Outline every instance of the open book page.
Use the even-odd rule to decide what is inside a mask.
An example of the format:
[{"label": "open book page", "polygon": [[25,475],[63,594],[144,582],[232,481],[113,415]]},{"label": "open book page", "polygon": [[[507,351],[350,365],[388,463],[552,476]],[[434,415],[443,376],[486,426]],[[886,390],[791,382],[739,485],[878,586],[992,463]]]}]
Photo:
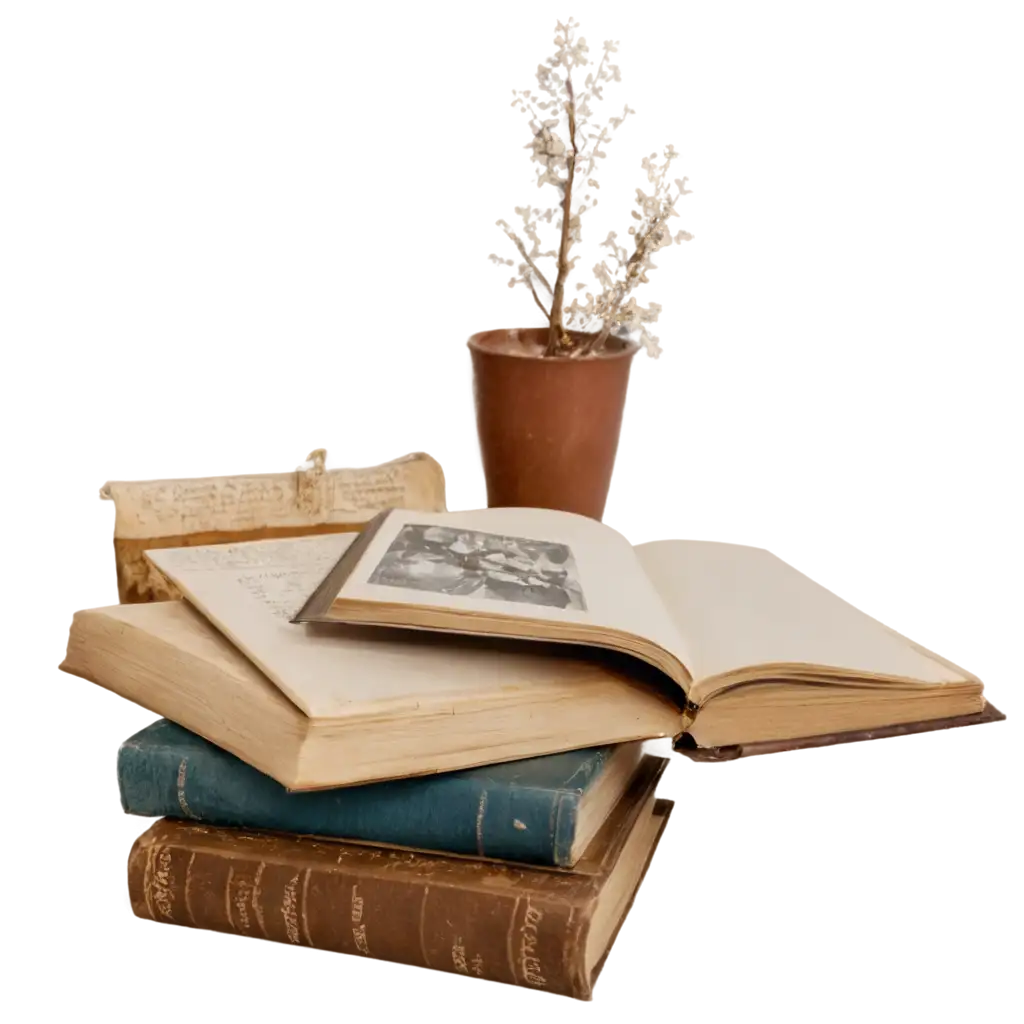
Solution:
[{"label": "open book page", "polygon": [[446,644],[429,635],[332,625],[323,627],[291,624],[290,617],[353,540],[353,534],[332,535],[151,551],[147,554],[205,616],[242,650],[299,708],[312,718],[341,718],[353,714],[453,714],[455,708],[499,702],[529,704],[533,699],[572,698],[578,686],[635,690],[620,673],[598,662],[559,651],[557,656],[528,646],[516,651],[502,649],[499,657],[486,643]]},{"label": "open book page", "polygon": [[[559,639],[558,626],[568,624],[632,636],[667,651],[688,669],[690,658],[686,643],[627,540],[611,528],[591,519],[569,513],[529,508],[498,508],[463,512],[429,513],[395,509],[388,514],[336,594],[338,601],[434,608],[465,614],[466,632],[475,631],[474,621],[486,617],[542,621],[552,627],[546,634]],[[533,635],[527,627],[522,636]]]},{"label": "open book page", "polygon": [[975,677],[890,630],[763,549],[720,543],[688,541],[660,541],[637,546],[636,555],[686,641],[694,683],[690,696],[699,703],[721,686],[754,677],[769,678],[774,667],[786,678],[800,676],[900,681],[912,684],[978,683]]}]

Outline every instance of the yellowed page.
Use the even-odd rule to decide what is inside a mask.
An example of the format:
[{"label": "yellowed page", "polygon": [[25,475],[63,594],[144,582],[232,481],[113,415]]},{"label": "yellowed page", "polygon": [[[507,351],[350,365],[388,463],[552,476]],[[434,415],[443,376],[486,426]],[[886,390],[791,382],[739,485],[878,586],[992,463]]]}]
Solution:
[{"label": "yellowed page", "polygon": [[378,466],[357,469],[325,467],[326,452],[320,449],[310,454],[308,465],[291,472],[208,478],[105,483],[99,496],[115,503],[115,538],[137,540],[332,524],[363,524],[380,509],[399,506],[415,508],[444,509],[444,475],[435,459],[418,452]]},{"label": "yellowed page", "polygon": [[592,519],[564,512],[527,508],[497,508],[436,514],[402,509],[391,511],[337,595],[342,600],[412,605],[465,612],[471,615],[543,620],[553,624],[574,624],[633,636],[664,649],[688,667],[691,653],[628,541],[613,529]]},{"label": "yellowed page", "polygon": [[720,543],[688,541],[660,541],[637,546],[635,553],[687,643],[695,682],[689,696],[699,702],[721,685],[736,681],[730,674],[741,673],[769,676],[775,668],[785,677],[806,674],[819,679],[837,676],[933,685],[979,681],[974,677],[890,630],[763,549]]},{"label": "yellowed page", "polygon": [[521,652],[502,649],[498,656],[485,644],[452,644],[420,634],[410,638],[401,631],[294,625],[287,620],[352,540],[354,535],[337,535],[160,550],[147,553],[160,570],[306,714],[314,718],[340,718],[378,708],[382,714],[415,713],[419,716],[450,713],[456,704],[461,708],[519,696],[525,703],[563,691],[567,699],[582,681],[623,686],[622,676],[600,663],[569,657],[552,657],[525,645]]}]

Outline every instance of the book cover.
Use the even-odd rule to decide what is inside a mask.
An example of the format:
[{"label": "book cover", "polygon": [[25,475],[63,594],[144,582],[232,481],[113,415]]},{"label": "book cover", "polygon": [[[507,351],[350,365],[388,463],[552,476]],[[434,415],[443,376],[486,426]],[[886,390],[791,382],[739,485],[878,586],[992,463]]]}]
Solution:
[{"label": "book cover", "polygon": [[275,537],[289,537],[357,530],[381,508],[398,507],[444,510],[445,485],[442,467],[426,453],[413,453],[378,466],[363,468],[326,468],[326,451],[318,448],[309,454],[305,465],[292,472],[186,479],[107,482],[100,490],[100,498],[115,502],[114,546],[119,598],[122,603],[167,600],[181,597],[177,587],[143,557],[147,549],[218,544]]},{"label": "book cover", "polygon": [[[129,893],[133,912],[141,918],[404,963],[587,999],[643,878],[671,811],[671,802],[654,800],[658,770],[637,780],[599,834],[586,857],[586,871],[570,872],[207,826],[162,818],[135,842],[128,861]],[[183,946],[179,963],[189,955]]]},{"label": "book cover", "polygon": [[602,780],[610,784],[605,811],[624,791],[641,758],[639,745],[603,746],[431,776],[307,792],[293,792],[225,750],[165,718],[140,731],[121,745],[116,762],[123,810],[141,816],[178,818],[207,824],[339,838],[569,868],[582,851],[575,848],[581,825],[581,808]]},{"label": "book cover", "polygon": [[[291,699],[257,665],[189,603],[177,601],[124,605],[75,613],[62,669],[110,690],[197,733],[294,790],[311,790],[444,772],[593,746],[675,735],[679,730],[679,711],[669,698],[604,660],[583,660],[561,645],[551,652],[514,650],[486,640],[453,645],[423,633],[395,638],[380,631],[325,635],[288,625],[266,602],[285,598],[288,579],[274,553],[280,545],[319,546],[341,539],[335,536],[193,549],[232,559],[236,548],[248,549],[247,570],[230,573],[222,604],[239,618],[233,624],[266,645],[265,656],[288,671],[306,696],[310,712]],[[272,554],[254,560],[250,550],[269,547]]]}]

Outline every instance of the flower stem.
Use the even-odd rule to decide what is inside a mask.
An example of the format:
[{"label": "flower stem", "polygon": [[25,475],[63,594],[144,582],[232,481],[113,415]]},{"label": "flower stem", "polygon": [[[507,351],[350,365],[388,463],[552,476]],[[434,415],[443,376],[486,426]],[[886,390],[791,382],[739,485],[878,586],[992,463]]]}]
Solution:
[{"label": "flower stem", "polygon": [[544,275],[538,268],[537,264],[531,259],[521,239],[514,239],[513,242],[526,269],[526,281],[538,299],[551,305],[551,288],[544,279]]},{"label": "flower stem", "polygon": [[564,191],[562,220],[557,275],[552,295],[549,334],[544,356],[552,356],[571,349],[572,342],[563,325],[563,307],[564,285],[569,269],[568,251],[571,245],[571,205],[576,159],[578,152],[576,137],[576,104],[571,79],[567,74],[566,84],[569,100],[566,106],[568,116],[571,151],[567,158],[567,174]]},{"label": "flower stem", "polygon": [[603,314],[604,326],[599,334],[595,335],[587,340],[580,354],[587,355],[594,351],[599,351],[618,322],[618,315],[643,275],[643,269],[658,242],[662,241],[667,214],[659,213],[650,219],[643,231],[638,233],[631,252],[623,265],[623,275],[611,294]]}]

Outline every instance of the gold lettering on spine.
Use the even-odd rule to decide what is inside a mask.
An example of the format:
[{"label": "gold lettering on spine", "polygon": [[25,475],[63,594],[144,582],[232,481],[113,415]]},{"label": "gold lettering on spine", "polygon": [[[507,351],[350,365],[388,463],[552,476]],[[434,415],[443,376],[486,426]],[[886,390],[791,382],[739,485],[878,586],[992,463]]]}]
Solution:
[{"label": "gold lettering on spine", "polygon": [[457,936],[454,941],[452,949],[452,960],[456,971],[465,974],[469,974],[465,947],[462,941],[461,936]]},{"label": "gold lettering on spine", "polygon": [[174,879],[171,869],[172,856],[170,850],[162,848],[156,853],[155,862],[155,869],[152,879],[152,901],[160,915],[172,921],[172,899]]},{"label": "gold lettering on spine", "polygon": [[265,868],[265,862],[260,861],[255,876],[252,894],[252,908],[264,937],[269,938],[265,923],[261,902],[262,891],[260,885],[263,872]]},{"label": "gold lettering on spine", "polygon": [[187,771],[187,758],[182,758],[177,773],[177,797],[179,805],[184,815],[188,818],[195,818],[188,805],[186,798],[185,790]]},{"label": "gold lettering on spine", "polygon": [[484,962],[481,956],[477,953],[470,962],[467,957],[466,949],[461,936],[456,936],[452,948],[452,960],[456,971],[467,975],[471,972],[478,977],[482,976]]},{"label": "gold lettering on spine", "polygon": [[353,884],[351,894],[351,921],[353,925],[352,931],[353,937],[357,950],[364,955],[370,955],[365,922],[361,924],[364,910],[364,901],[358,892],[358,885]]},{"label": "gold lettering on spine", "polygon": [[477,850],[478,855],[484,856],[484,835],[483,831],[484,819],[487,803],[487,789],[481,793],[477,811],[475,827]]},{"label": "gold lettering on spine", "polygon": [[252,891],[251,884],[243,877],[235,877],[233,866],[229,871],[226,894],[228,918],[229,923],[234,930],[248,932],[250,928],[249,902]]},{"label": "gold lettering on spine", "polygon": [[540,987],[546,987],[547,979],[543,975],[541,962],[537,954],[539,942],[539,926],[544,916],[541,910],[530,905],[528,900],[524,919],[524,923],[520,929],[519,960],[523,977],[528,984]]},{"label": "gold lettering on spine", "polygon": [[300,940],[298,924],[297,896],[299,876],[297,873],[285,886],[281,910],[285,925],[287,937],[289,943],[300,944]]},{"label": "gold lettering on spine", "polygon": [[461,936],[457,936],[452,947],[452,954],[453,964],[457,972],[468,974],[468,966],[465,947],[462,942]]}]

